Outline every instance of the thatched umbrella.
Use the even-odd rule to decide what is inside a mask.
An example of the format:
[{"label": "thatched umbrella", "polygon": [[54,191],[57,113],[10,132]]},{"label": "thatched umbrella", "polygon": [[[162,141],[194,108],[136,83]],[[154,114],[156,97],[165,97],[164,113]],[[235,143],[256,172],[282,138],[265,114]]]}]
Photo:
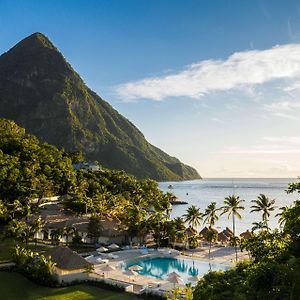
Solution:
[{"label": "thatched umbrella", "polygon": [[205,236],[209,230],[206,226],[199,232],[201,233],[198,233],[202,236]]},{"label": "thatched umbrella", "polygon": [[103,246],[102,246],[101,247],[96,249],[97,252],[105,252],[109,250],[105,247]]},{"label": "thatched umbrella", "polygon": [[197,282],[198,281],[202,278],[200,275],[194,275],[196,276],[189,277],[188,280],[191,281]]},{"label": "thatched umbrella", "polygon": [[241,239],[246,239],[251,237],[252,235],[250,231],[248,230],[240,234]]},{"label": "thatched umbrella", "polygon": [[129,277],[127,278],[133,277],[139,274],[132,270],[128,270],[124,272],[123,273]]},{"label": "thatched umbrella", "polygon": [[175,272],[170,272],[172,273],[169,273],[167,278],[169,279],[170,278],[175,277],[179,277],[180,279],[180,275],[179,274]]},{"label": "thatched umbrella", "polygon": [[190,226],[187,228],[186,229],[186,233],[188,237],[194,236],[198,234],[197,230],[193,228]]},{"label": "thatched umbrella", "polygon": [[184,284],[183,280],[179,277],[175,276],[171,276],[173,277],[168,278],[168,281],[174,284],[174,289],[175,287],[175,285],[178,284]]},{"label": "thatched umbrella", "polygon": [[231,237],[233,236],[233,231],[229,228],[227,226],[225,230],[227,234]]},{"label": "thatched umbrella", "polygon": [[134,271],[139,271],[143,269],[141,266],[137,265],[134,265],[130,267],[127,269]]},{"label": "thatched umbrella", "polygon": [[108,246],[109,249],[114,250],[119,249],[119,246],[116,244],[112,244]]},{"label": "thatched umbrella", "polygon": [[103,268],[101,268],[102,271],[107,273],[107,275],[108,277],[108,273],[112,271],[116,270],[115,267],[114,267],[110,265],[106,264]]},{"label": "thatched umbrella", "polygon": [[222,232],[218,234],[218,241],[222,242],[220,243],[224,243],[228,242],[229,238],[224,232]]}]

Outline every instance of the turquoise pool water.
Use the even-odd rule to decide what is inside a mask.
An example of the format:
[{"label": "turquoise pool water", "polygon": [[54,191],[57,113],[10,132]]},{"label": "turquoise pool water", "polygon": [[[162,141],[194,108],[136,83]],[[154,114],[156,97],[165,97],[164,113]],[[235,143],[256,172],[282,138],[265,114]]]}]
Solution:
[{"label": "turquoise pool water", "polygon": [[[143,269],[137,272],[141,275],[149,276],[160,279],[166,279],[169,273],[173,272],[177,272],[181,277],[185,283],[189,282],[188,278],[192,276],[198,275],[202,276],[209,271],[209,264],[208,262],[190,259],[166,257],[157,257],[153,258],[135,259],[123,263],[122,267],[125,270],[134,265],[140,265]],[[212,270],[225,270],[231,268],[228,266],[211,262]]]}]

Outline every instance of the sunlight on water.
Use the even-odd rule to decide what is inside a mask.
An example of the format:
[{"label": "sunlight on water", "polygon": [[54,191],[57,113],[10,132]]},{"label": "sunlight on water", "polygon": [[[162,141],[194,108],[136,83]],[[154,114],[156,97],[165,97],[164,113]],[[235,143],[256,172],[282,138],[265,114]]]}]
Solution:
[{"label": "sunlight on water", "polygon": [[[246,200],[244,203],[245,209],[242,213],[242,220],[237,220],[236,228],[238,233],[239,233],[252,228],[252,222],[260,221],[261,215],[258,213],[250,213],[251,200],[256,199],[259,194],[262,193],[266,195],[271,199],[275,198],[277,208],[271,215],[269,223],[272,228],[277,227],[277,218],[275,218],[276,213],[278,213],[278,208],[284,206],[292,204],[293,201],[299,198],[297,194],[286,194],[285,190],[287,189],[288,183],[297,181],[294,179],[238,179],[209,179],[189,181],[179,182],[163,182],[158,184],[163,191],[169,191],[173,193],[181,200],[188,202],[188,205],[177,205],[173,207],[172,217],[182,216],[185,212],[188,206],[193,204],[199,207],[203,211],[211,201],[215,201],[219,207],[223,205],[223,201],[225,197],[234,194],[240,196],[240,198]],[[227,226],[231,228],[232,226],[231,219],[227,220],[227,216],[222,215],[216,225],[217,230],[225,228]],[[173,185],[173,189],[168,189],[169,185]]]}]

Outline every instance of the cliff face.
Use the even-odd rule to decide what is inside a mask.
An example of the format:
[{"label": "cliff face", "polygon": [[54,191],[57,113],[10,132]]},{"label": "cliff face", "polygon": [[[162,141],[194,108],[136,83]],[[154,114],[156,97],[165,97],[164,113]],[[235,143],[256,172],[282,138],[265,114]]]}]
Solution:
[{"label": "cliff face", "polygon": [[80,77],[66,61],[63,56],[43,34],[35,33],[20,42],[7,52],[0,56],[0,117],[14,120],[31,133],[46,141],[59,147],[63,147],[68,151],[82,151],[88,160],[97,160],[105,167],[121,169],[140,178],[150,178],[158,180],[180,180],[201,178],[196,170],[182,163],[177,159],[170,156],[147,142],[144,136],[131,122],[121,115],[108,103],[88,88]]}]

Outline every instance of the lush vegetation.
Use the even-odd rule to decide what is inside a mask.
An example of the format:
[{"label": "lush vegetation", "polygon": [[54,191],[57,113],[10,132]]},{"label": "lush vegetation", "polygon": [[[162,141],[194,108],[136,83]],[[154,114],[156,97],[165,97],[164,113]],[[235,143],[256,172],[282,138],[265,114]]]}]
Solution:
[{"label": "lush vegetation", "polygon": [[1,299],[18,300],[37,300],[39,299],[48,300],[115,300],[123,299],[124,300],[130,300],[137,299],[134,295],[126,293],[114,292],[102,289],[97,287],[85,285],[86,284],[60,288],[50,288],[41,286],[36,284],[19,274],[14,272],[0,272],[0,283]]},{"label": "lush vegetation", "polygon": [[[167,239],[174,223],[169,217],[173,195],[169,193],[165,194],[159,190],[157,183],[152,180],[138,180],[122,171],[117,171],[106,169],[94,172],[86,170],[75,171],[72,164],[82,158],[80,154],[76,153],[68,155],[65,151],[41,142],[33,136],[26,134],[25,130],[9,120],[0,120],[0,216],[2,222],[6,223],[6,235],[17,239],[22,242],[28,243],[33,237],[35,233],[41,230],[44,225],[41,219],[32,217],[42,202],[43,197],[58,195],[62,196],[65,209],[75,214],[80,215],[88,213],[92,214],[90,230],[91,236],[97,237],[102,232],[98,221],[98,229],[96,219],[105,216],[116,218],[120,220],[120,227],[128,232],[129,236],[140,236],[141,242],[147,233],[154,233],[158,244]],[[55,242],[63,235],[68,237],[77,238],[73,227],[52,231],[51,237]]]},{"label": "lush vegetation", "polygon": [[[299,283],[300,279],[300,203],[299,199],[290,207],[285,207],[282,211],[279,222],[282,226],[282,231],[277,230],[270,231],[268,224],[269,213],[274,210],[275,200],[269,200],[266,196],[261,194],[254,202],[255,203],[252,207],[252,211],[262,211],[262,217],[261,225],[257,234],[253,232],[251,236],[241,242],[241,248],[248,251],[251,261],[238,263],[236,267],[224,272],[209,272],[203,279],[199,281],[194,292],[194,300],[211,299],[209,300],[234,299],[279,299],[277,300],[287,299],[294,300],[299,299],[300,291]],[[298,183],[289,185],[288,192],[300,192]],[[230,207],[240,207],[236,200],[231,199]],[[224,209],[223,213],[228,212],[229,198],[225,200],[226,205]],[[253,229],[257,229],[256,225]]]},{"label": "lush vegetation", "polygon": [[0,56],[0,96],[1,106],[0,117],[13,120],[25,128],[31,133],[48,142],[59,147],[64,147],[68,152],[82,151],[88,160],[96,160],[106,167],[125,171],[139,178],[150,178],[158,180],[171,180],[194,179],[200,177],[196,170],[182,163],[177,159],[170,156],[147,142],[143,134],[129,121],[121,115],[110,105],[87,87],[81,78],[66,61],[63,56],[44,35],[37,33],[26,38],[9,51]]},{"label": "lush vegetation", "polygon": [[0,200],[0,218],[13,221],[29,217],[39,205],[42,198],[46,196],[59,195],[67,194],[72,186],[76,185],[76,173],[73,169],[71,156],[68,156],[63,150],[59,150],[55,147],[48,144],[39,142],[38,139],[33,136],[26,134],[25,130],[11,121],[0,119]]},{"label": "lush vegetation", "polygon": [[37,252],[34,252],[29,249],[23,248],[19,246],[16,246],[14,256],[14,260],[16,264],[17,270],[24,274],[28,277],[41,284],[50,286],[55,284],[55,280],[53,276],[53,269],[55,265],[51,260],[51,259]]}]

